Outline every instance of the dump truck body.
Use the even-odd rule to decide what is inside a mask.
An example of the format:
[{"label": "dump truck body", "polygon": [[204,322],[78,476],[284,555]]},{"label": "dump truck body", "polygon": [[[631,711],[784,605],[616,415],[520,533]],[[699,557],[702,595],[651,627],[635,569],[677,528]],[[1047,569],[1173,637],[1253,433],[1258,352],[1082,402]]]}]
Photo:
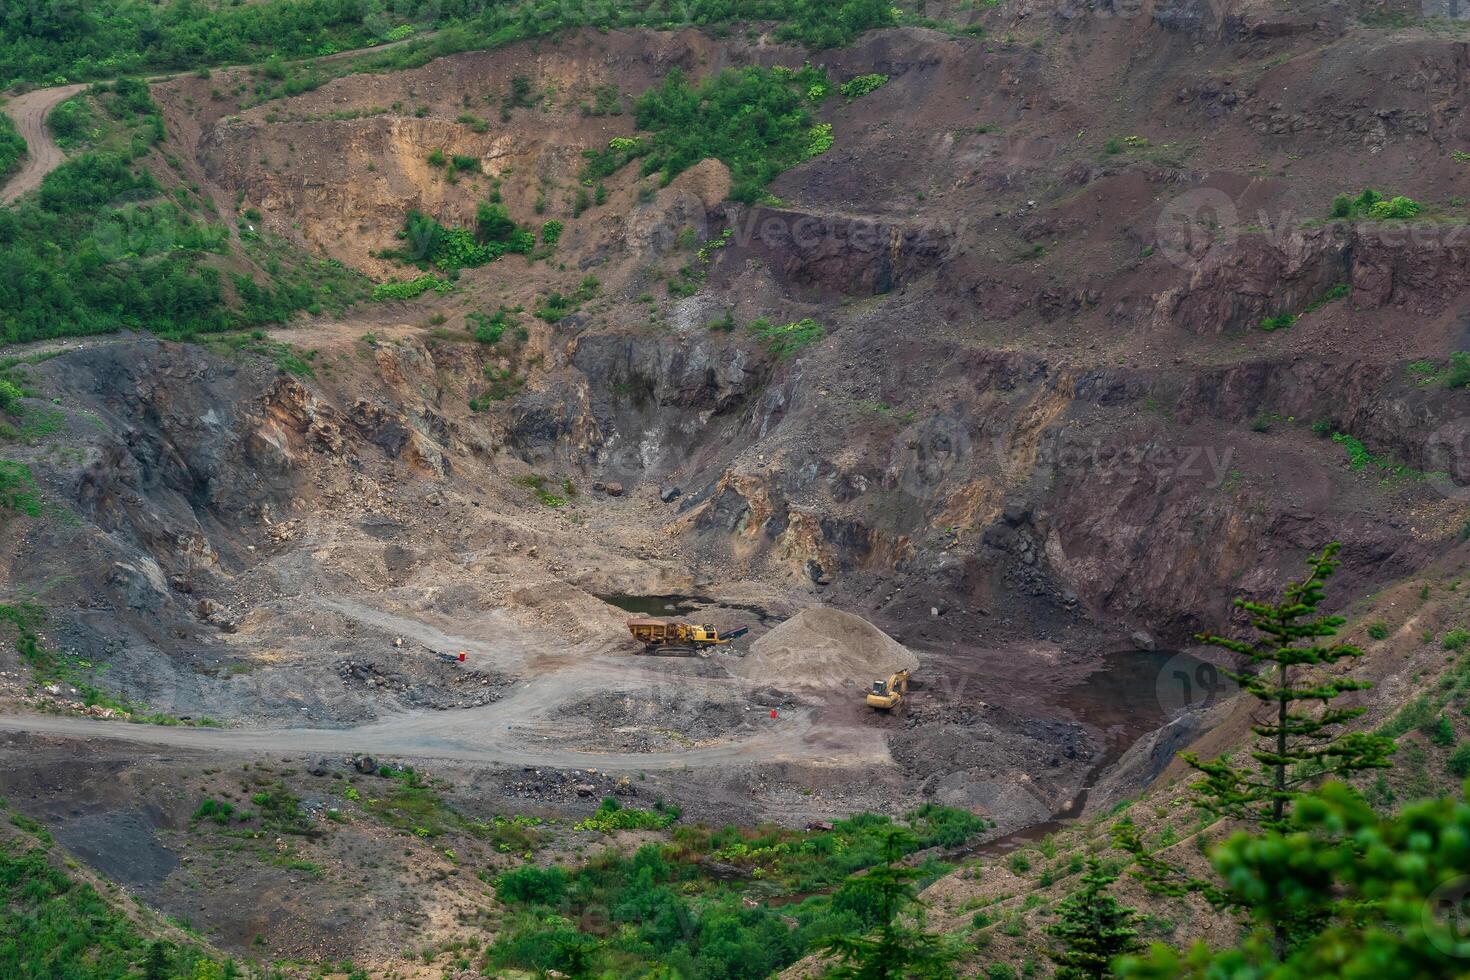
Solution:
[{"label": "dump truck body", "polygon": [[679,622],[672,622],[651,618],[630,619],[627,624],[631,635],[649,651],[665,648],[675,648],[697,650],[726,644],[748,632],[748,627],[740,627],[722,634],[716,627],[710,624],[694,624]]}]

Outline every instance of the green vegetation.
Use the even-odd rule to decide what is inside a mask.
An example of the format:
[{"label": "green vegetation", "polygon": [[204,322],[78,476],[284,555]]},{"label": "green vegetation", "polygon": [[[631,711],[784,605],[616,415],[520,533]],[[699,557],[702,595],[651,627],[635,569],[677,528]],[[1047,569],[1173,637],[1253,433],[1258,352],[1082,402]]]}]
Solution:
[{"label": "green vegetation", "polygon": [[[630,856],[610,848],[577,868],[523,866],[493,879],[498,898],[512,908],[495,944],[485,952],[485,969],[558,970],[570,976],[608,975],[643,976],[660,965],[687,977],[752,978],[768,976],[839,937],[860,937],[875,929],[888,938],[887,949],[930,948],[938,944],[896,914],[912,908],[912,888],[946,870],[943,866],[892,867],[897,858],[928,846],[957,846],[987,825],[967,812],[929,806],[910,814],[902,826],[883,816],[864,814],[836,823],[831,831],[804,832],[771,827],[754,829],[675,827],[669,844],[643,846]],[[811,893],[831,889],[777,909],[741,898]],[[598,813],[668,814],[669,810],[632,811],[603,804]],[[705,862],[715,862],[732,870],[714,877]]]},{"label": "green vegetation", "polygon": [[1340,546],[1335,542],[1308,560],[1309,575],[1287,585],[1278,603],[1237,600],[1236,606],[1247,614],[1258,636],[1253,642],[1214,635],[1200,635],[1199,641],[1239,654],[1254,668],[1247,672],[1225,671],[1248,694],[1269,708],[1269,718],[1252,727],[1261,740],[1251,751],[1252,769],[1222,758],[1209,763],[1188,752],[1180,757],[1206,777],[1196,788],[1209,812],[1274,828],[1279,828],[1303,785],[1333,775],[1348,777],[1365,770],[1387,768],[1393,744],[1387,736],[1342,731],[1345,724],[1367,712],[1365,707],[1334,708],[1331,703],[1343,695],[1372,688],[1370,683],[1340,676],[1320,677],[1307,671],[1363,656],[1359,647],[1325,643],[1345,621],[1342,617],[1316,613],[1325,598],[1324,584],[1341,563],[1335,556]]},{"label": "green vegetation", "polygon": [[1210,852],[1211,863],[1226,887],[1224,899],[1247,915],[1248,931],[1234,947],[1213,951],[1200,942],[1183,955],[1159,943],[1143,958],[1125,958],[1114,965],[1123,978],[1292,977],[1369,977],[1390,980],[1459,975],[1470,949],[1457,917],[1461,895],[1452,889],[1470,869],[1463,841],[1470,837],[1470,803],[1463,799],[1441,799],[1408,805],[1394,817],[1381,817],[1348,786],[1331,781],[1316,792],[1300,798],[1285,827],[1260,833],[1237,833]]},{"label": "green vegetation", "polygon": [[524,334],[524,329],[516,327],[513,318],[516,312],[502,305],[492,314],[477,312],[468,313],[466,319],[468,328],[477,342],[491,345],[499,343],[508,329],[512,329],[514,334]]},{"label": "green vegetation", "polygon": [[5,521],[4,511],[38,518],[42,512],[43,503],[37,483],[29,466],[23,463],[9,460],[0,460],[0,525]]},{"label": "green vegetation", "polygon": [[373,290],[372,297],[375,301],[400,300],[410,300],[418,297],[431,289],[441,295],[453,291],[454,283],[429,275],[425,275],[406,282],[389,282],[376,285]]},{"label": "green vegetation", "polygon": [[789,359],[808,347],[821,341],[826,333],[822,326],[810,318],[783,325],[776,325],[762,317],[748,325],[748,329],[764,347],[769,355],[778,361]]},{"label": "green vegetation", "polygon": [[[387,26],[382,4],[373,0],[269,0],[240,4],[177,3],[162,14],[157,6],[126,0],[99,0],[83,5],[60,0],[8,5],[0,15],[0,89],[19,81],[51,84],[159,70],[269,61],[268,73],[285,78],[284,59],[317,57],[386,42],[408,41],[400,47],[321,65],[331,73],[416,67],[452,52],[490,48],[583,27],[676,29],[687,26],[722,28],[738,20],[775,21],[775,38],[817,50],[848,44],[865,30],[895,25],[903,14],[883,0],[697,0],[672,8],[661,0],[640,0],[603,4],[569,4],[555,0],[397,0],[390,8],[398,23]],[[596,105],[611,113],[611,99],[599,92]],[[438,30],[434,36],[413,40],[419,27]],[[905,21],[939,27],[923,18],[907,16]]]},{"label": "green vegetation", "polygon": [[659,172],[662,185],[706,158],[718,158],[730,168],[733,181],[731,197],[749,203],[764,197],[766,185],[779,173],[832,146],[831,125],[814,123],[806,95],[813,85],[827,81],[824,73],[811,68],[800,70],[749,68],[727,70],[692,87],[678,68],[670,72],[661,86],[644,94],[634,106],[637,126],[650,135],[638,140],[618,139],[601,151],[589,151],[583,182],[595,181],[610,174],[634,158],[642,158],[641,177]]},{"label": "green vegetation", "polygon": [[1387,480],[1415,477],[1422,477],[1422,474],[1406,465],[1374,455],[1360,439],[1347,433],[1336,431],[1331,436],[1333,442],[1342,446],[1348,455],[1350,468],[1356,470],[1372,468],[1381,472]]},{"label": "green vegetation", "polygon": [[12,172],[19,168],[20,162],[27,151],[27,144],[16,130],[9,116],[0,111],[0,182],[4,181]]},{"label": "green vegetation", "polygon": [[114,980],[187,977],[191,980],[217,980],[236,975],[233,962],[224,966],[197,950],[147,938],[134,917],[110,904],[91,885],[73,880],[48,857],[49,837],[39,837],[39,846],[15,837],[0,842],[0,948],[0,976],[11,978],[40,978]]},{"label": "green vegetation", "polygon": [[554,291],[541,297],[534,311],[535,316],[550,324],[555,324],[580,309],[582,305],[596,297],[602,285],[595,275],[587,275],[579,284],[576,290],[569,294]]},{"label": "green vegetation", "polygon": [[1330,216],[1336,219],[1354,219],[1367,218],[1377,220],[1403,220],[1415,217],[1423,210],[1420,204],[1407,197],[1401,196],[1386,198],[1373,188],[1366,188],[1356,197],[1344,194],[1334,197]]},{"label": "green vegetation", "polygon": [[[531,474],[515,478],[512,482],[531,490],[543,505],[553,508],[565,507],[568,501],[566,497],[556,493],[546,487],[546,478],[536,474]],[[595,826],[589,824],[586,829],[604,829],[601,825]],[[642,811],[633,811],[637,813]]]},{"label": "green vegetation", "polygon": [[960,958],[962,952],[958,945],[926,931],[917,886],[921,870],[896,863],[912,847],[913,835],[903,828],[886,828],[882,838],[883,862],[864,873],[850,876],[840,890],[849,905],[861,913],[864,931],[834,933],[819,945],[822,952],[837,963],[825,976],[842,980],[899,977],[951,977],[950,965]]},{"label": "green vegetation", "polygon": [[653,811],[622,807],[615,797],[606,797],[594,815],[577,823],[574,829],[583,830],[592,830],[608,833],[620,830],[639,829],[663,829],[676,821],[680,814],[679,808],[657,804]]},{"label": "green vegetation", "polygon": [[847,100],[851,101],[871,93],[886,84],[889,80],[889,76],[882,74],[864,74],[856,77],[841,85],[839,91]]},{"label": "green vegetation", "polygon": [[261,286],[250,273],[230,273],[227,285],[213,257],[230,253],[227,229],[196,220],[183,205],[167,198],[145,164],[163,137],[162,121],[144,83],[124,78],[109,86],[95,86],[90,96],[101,109],[99,127],[88,139],[88,147],[45,177],[39,192],[0,212],[0,341],[8,342],[144,328],[168,335],[188,336],[283,320],[299,310],[353,301],[357,279],[336,263],[299,263],[291,275],[285,262],[253,233],[244,251],[267,269],[273,285]]},{"label": "green vegetation", "polygon": [[403,248],[385,253],[383,257],[394,258],[418,264],[422,269],[431,265],[448,272],[468,267],[477,267],[495,261],[507,253],[529,254],[535,246],[534,232],[519,228],[511,218],[503,204],[482,201],[478,208],[476,229],[472,232],[465,228],[447,228],[431,217],[416,211],[409,211],[404,227],[398,234],[398,238],[406,243]]},{"label": "green vegetation", "polygon": [[1300,317],[1315,312],[1331,303],[1349,296],[1352,289],[1348,283],[1337,283],[1312,302],[1299,314],[1287,312],[1263,318],[1259,326],[1263,331],[1270,332],[1291,327]]},{"label": "green vegetation", "polygon": [[1057,905],[1058,922],[1046,927],[1046,933],[1059,941],[1060,949],[1048,951],[1048,955],[1058,966],[1055,976],[1059,980],[1087,980],[1110,975],[1109,965],[1116,957],[1139,950],[1136,910],[1121,905],[1107,890],[1119,876],[1105,868],[1094,854],[1088,858],[1081,888]]}]

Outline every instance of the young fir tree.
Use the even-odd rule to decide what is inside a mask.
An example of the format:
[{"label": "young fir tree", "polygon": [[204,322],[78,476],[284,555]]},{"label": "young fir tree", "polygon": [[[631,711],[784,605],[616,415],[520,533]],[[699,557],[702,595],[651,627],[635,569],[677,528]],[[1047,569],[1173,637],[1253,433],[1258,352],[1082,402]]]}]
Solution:
[{"label": "young fir tree", "polygon": [[1057,965],[1056,980],[1103,980],[1113,975],[1111,965],[1115,958],[1142,949],[1135,926],[1136,910],[1119,904],[1108,890],[1118,875],[1106,871],[1095,855],[1088,860],[1081,887],[1055,907],[1060,920],[1044,929],[1046,933],[1060,941],[1061,949],[1046,952]]},{"label": "young fir tree", "polygon": [[[899,827],[887,831],[882,842],[885,863],[848,878],[844,887],[867,897],[877,910],[878,926],[874,932],[864,936],[835,936],[824,944],[821,951],[839,962],[825,975],[840,980],[943,980],[953,976],[951,966],[960,954],[939,937],[923,930],[922,905],[917,896],[917,870],[897,864],[911,836]],[[912,925],[903,921],[905,914],[912,914],[915,920]]]},{"label": "young fir tree", "polygon": [[[1297,800],[1284,829],[1237,834],[1212,852],[1212,862],[1239,907],[1247,909],[1252,928],[1239,941],[1214,950],[1201,941],[1183,954],[1157,943],[1146,957],[1124,957],[1116,972],[1129,980],[1211,980],[1215,978],[1371,978],[1375,980],[1416,980],[1470,976],[1470,846],[1470,799],[1440,799],[1410,804],[1393,817],[1382,817],[1345,784],[1331,782]],[[1302,898],[1321,905],[1324,915],[1313,932],[1284,947],[1275,938],[1299,922]]]},{"label": "young fir tree", "polygon": [[1257,636],[1248,641],[1207,634],[1197,636],[1200,642],[1230,650],[1248,659],[1248,669],[1226,673],[1269,710],[1251,729],[1260,739],[1250,753],[1256,766],[1237,765],[1226,757],[1207,762],[1188,752],[1181,757],[1206,777],[1196,786],[1202,808],[1272,829],[1282,827],[1293,801],[1307,784],[1328,776],[1351,777],[1354,773],[1389,766],[1388,756],[1395,749],[1392,739],[1371,733],[1343,731],[1343,726],[1367,709],[1336,707],[1331,703],[1345,693],[1371,688],[1368,682],[1324,675],[1320,669],[1363,654],[1357,646],[1327,642],[1345,619],[1317,612],[1325,597],[1324,583],[1339,566],[1336,541],[1308,559],[1309,574],[1300,581],[1289,583],[1278,603],[1237,600],[1235,605],[1247,613]]}]

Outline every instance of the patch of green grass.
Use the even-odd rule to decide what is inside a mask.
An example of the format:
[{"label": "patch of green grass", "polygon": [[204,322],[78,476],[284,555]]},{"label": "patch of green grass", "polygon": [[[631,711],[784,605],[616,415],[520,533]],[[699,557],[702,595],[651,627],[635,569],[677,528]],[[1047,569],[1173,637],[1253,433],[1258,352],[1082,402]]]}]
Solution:
[{"label": "patch of green grass", "polygon": [[377,284],[372,291],[372,299],[376,301],[403,300],[415,299],[431,289],[441,295],[453,291],[454,283],[428,274],[406,282],[390,282]]},{"label": "patch of green grass", "polygon": [[0,511],[6,511],[31,517],[39,517],[43,511],[43,503],[38,485],[30,468],[25,464],[8,460],[0,460]]},{"label": "patch of green grass", "polygon": [[772,358],[779,361],[790,359],[808,347],[820,342],[825,336],[825,329],[811,317],[782,325],[772,324],[767,318],[762,317],[748,325],[747,329],[761,344]]}]

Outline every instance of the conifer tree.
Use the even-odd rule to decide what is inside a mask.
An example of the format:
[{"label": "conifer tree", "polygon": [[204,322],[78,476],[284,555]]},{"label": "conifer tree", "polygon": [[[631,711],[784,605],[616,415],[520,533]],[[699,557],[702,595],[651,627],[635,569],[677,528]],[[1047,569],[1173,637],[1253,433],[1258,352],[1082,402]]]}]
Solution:
[{"label": "conifer tree", "polygon": [[1045,932],[1061,942],[1061,949],[1048,951],[1047,955],[1057,964],[1056,980],[1105,980],[1113,975],[1111,965],[1116,957],[1142,949],[1135,923],[1137,912],[1133,909],[1122,905],[1107,891],[1118,876],[1105,870],[1095,855],[1088,859],[1086,870],[1082,878],[1082,887],[1057,905],[1059,921],[1045,928]]},{"label": "conifer tree", "polygon": [[[858,936],[835,936],[824,944],[821,951],[839,962],[825,976],[838,980],[944,980],[953,976],[951,966],[960,954],[939,937],[924,930],[921,903],[917,895],[917,870],[897,864],[912,836],[900,828],[891,828],[882,840],[885,863],[848,878],[843,887],[867,897],[878,912],[878,926],[872,934]],[[914,916],[913,924],[904,921],[904,915]]]},{"label": "conifer tree", "polygon": [[1260,738],[1250,753],[1257,765],[1251,768],[1223,758],[1207,762],[1188,752],[1181,757],[1206,777],[1196,786],[1201,806],[1213,812],[1270,828],[1281,828],[1294,799],[1305,785],[1329,776],[1348,777],[1360,771],[1388,767],[1393,740],[1373,733],[1343,731],[1343,725],[1365,713],[1362,707],[1335,707],[1332,702],[1345,693],[1370,689],[1370,682],[1323,675],[1320,669],[1363,654],[1356,646],[1327,642],[1345,619],[1317,612],[1325,598],[1324,583],[1341,563],[1335,556],[1341,546],[1336,541],[1308,559],[1309,574],[1302,580],[1288,583],[1278,603],[1237,600],[1235,605],[1247,613],[1257,636],[1247,641],[1210,634],[1199,634],[1198,641],[1235,652],[1248,660],[1247,670],[1225,672],[1269,711],[1251,729]]}]

